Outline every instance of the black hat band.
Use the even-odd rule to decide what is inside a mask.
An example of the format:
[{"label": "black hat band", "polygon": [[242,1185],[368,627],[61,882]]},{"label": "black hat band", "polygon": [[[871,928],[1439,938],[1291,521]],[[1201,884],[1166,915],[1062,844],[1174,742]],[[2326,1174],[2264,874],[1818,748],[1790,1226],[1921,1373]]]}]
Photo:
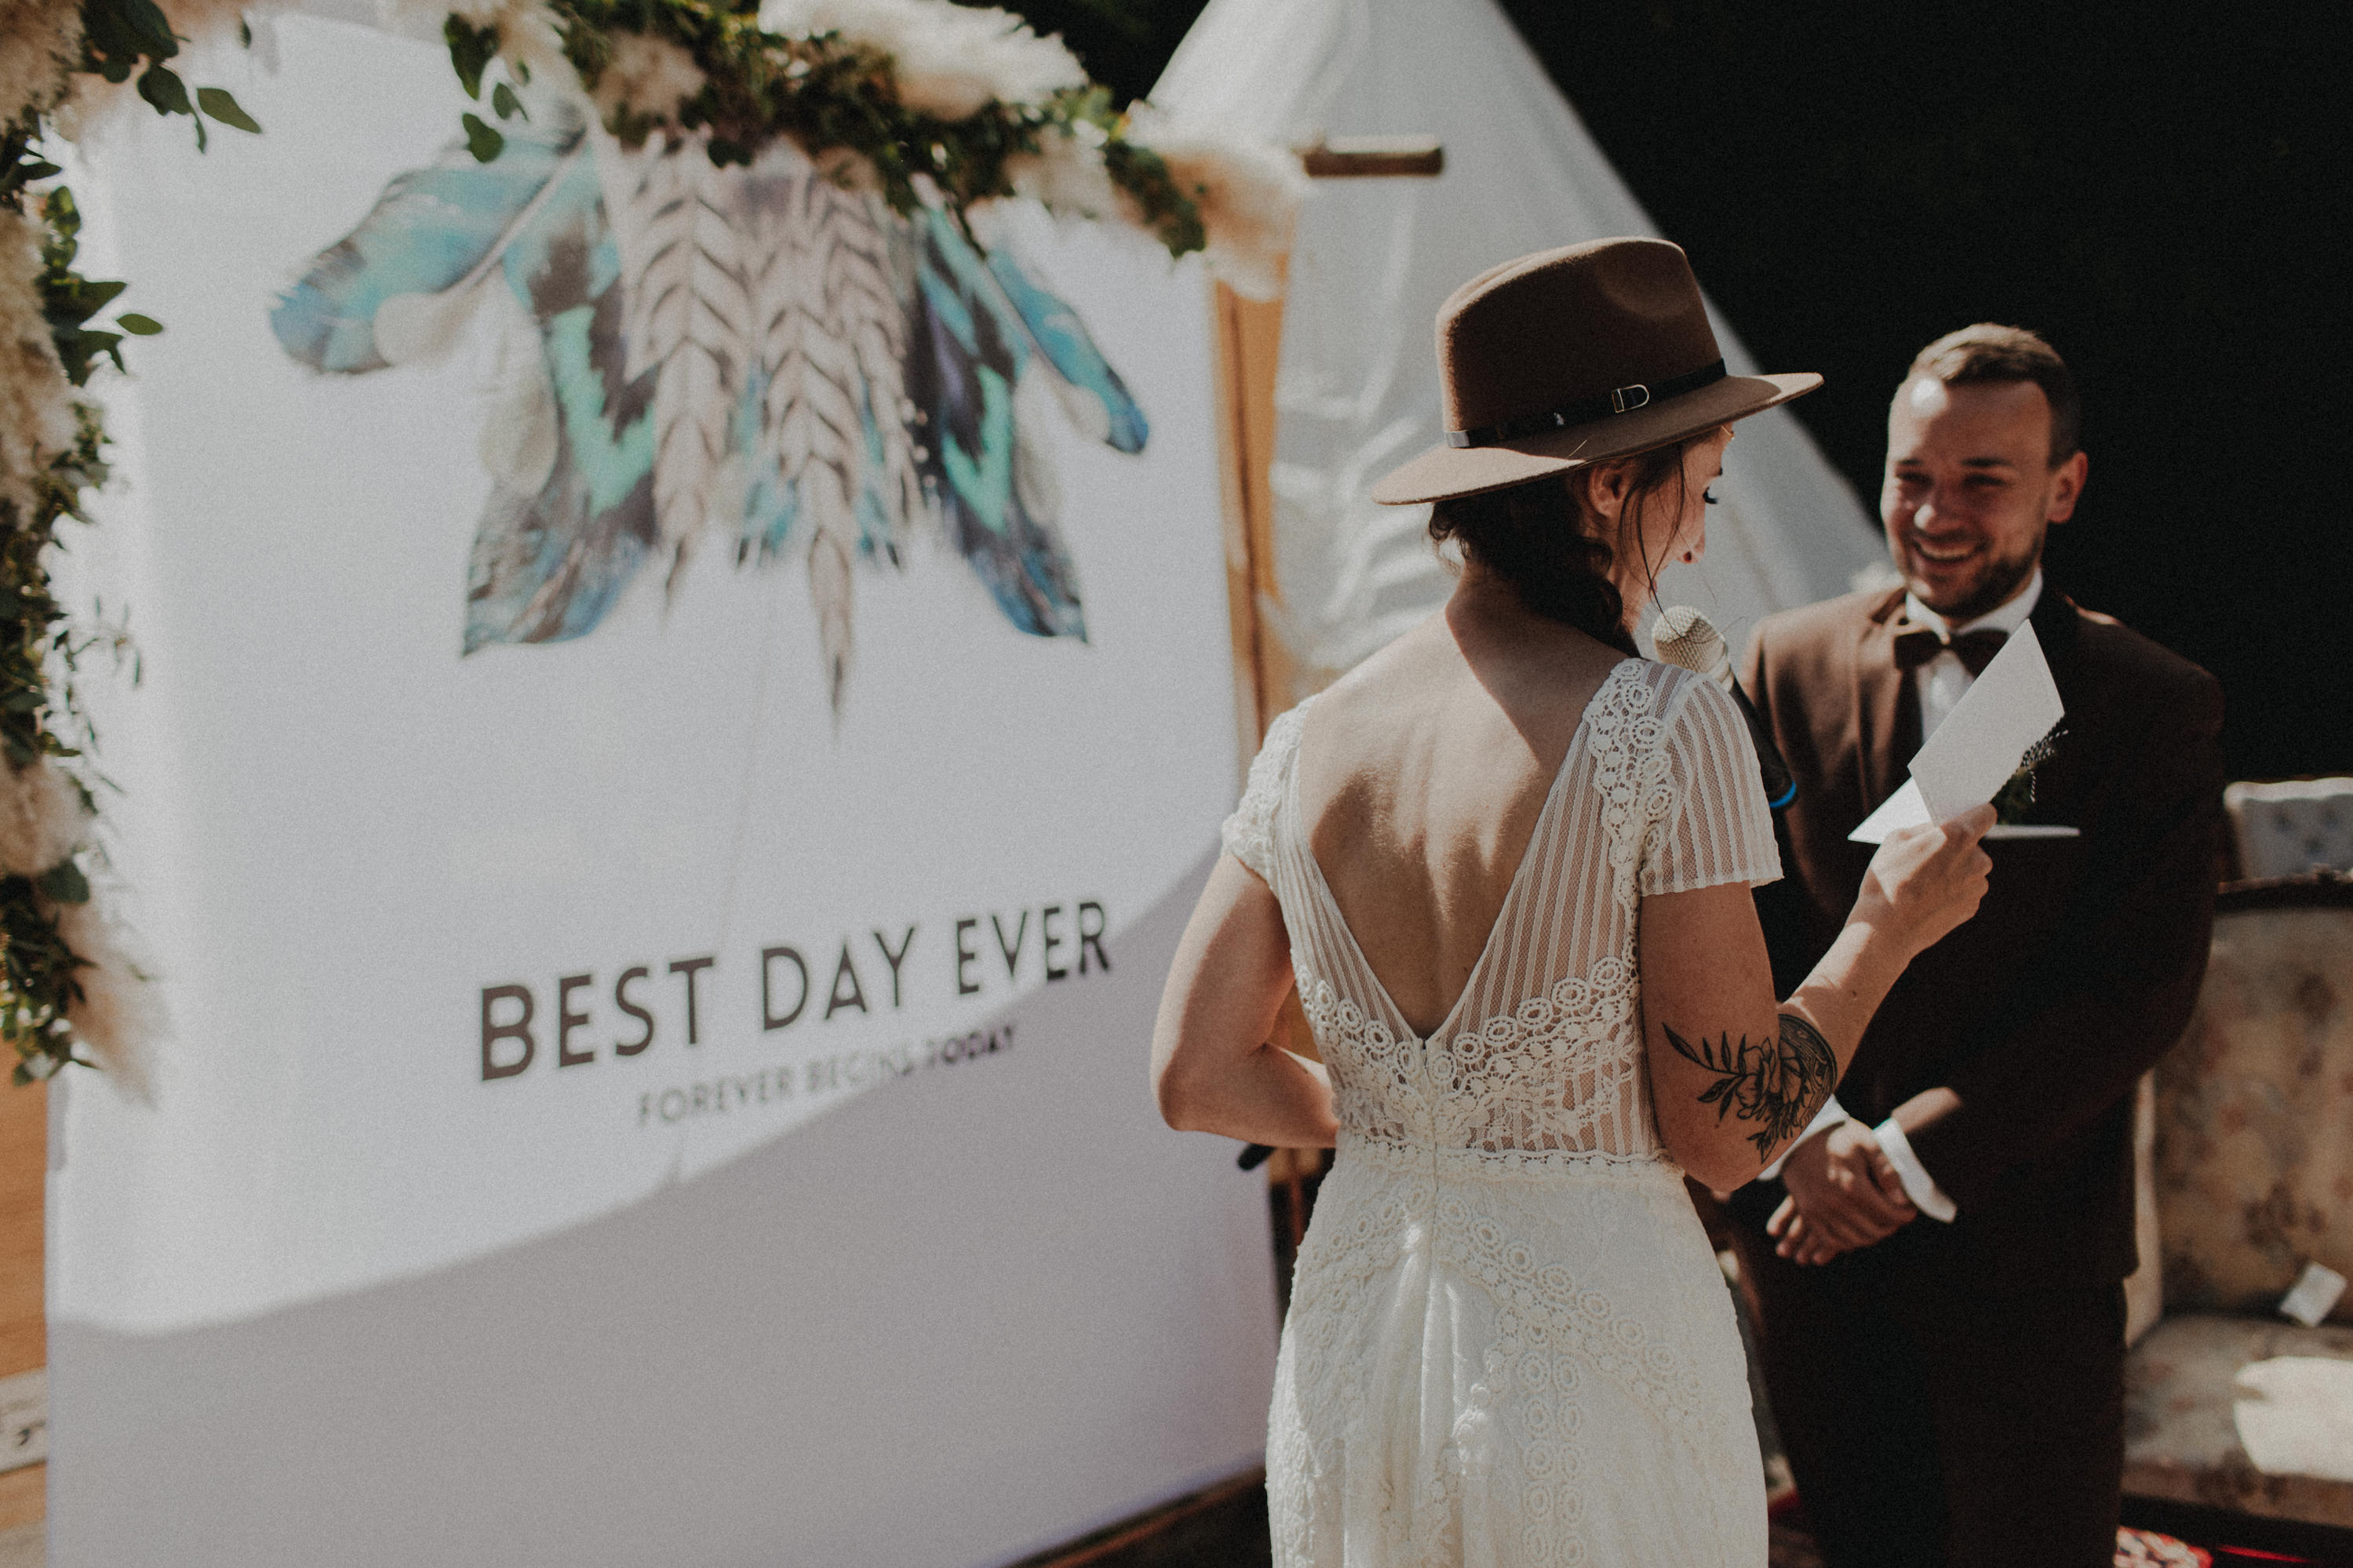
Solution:
[{"label": "black hat band", "polygon": [[1494,425],[1445,432],[1447,446],[1459,448],[1491,446],[1557,429],[1599,421],[1703,388],[1726,377],[1725,362],[1720,358],[1705,367],[1661,382],[1619,387],[1605,395],[1550,411]]}]

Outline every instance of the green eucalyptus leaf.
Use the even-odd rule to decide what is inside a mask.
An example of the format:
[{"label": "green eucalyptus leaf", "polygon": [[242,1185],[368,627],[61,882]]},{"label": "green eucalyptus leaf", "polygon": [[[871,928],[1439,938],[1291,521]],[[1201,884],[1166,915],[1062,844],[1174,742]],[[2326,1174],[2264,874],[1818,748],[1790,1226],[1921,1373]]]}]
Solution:
[{"label": "green eucalyptus leaf", "polygon": [[529,118],[512,87],[506,83],[499,83],[494,89],[491,101],[495,112],[501,121],[521,114],[527,121]]},{"label": "green eucalyptus leaf", "polygon": [[16,173],[22,180],[30,181],[47,178],[61,172],[59,165],[38,160],[19,166]]},{"label": "green eucalyptus leaf", "polygon": [[154,59],[169,58],[178,55],[181,38],[174,30],[167,16],[154,0],[108,0],[127,15],[142,52]]},{"label": "green eucalyptus leaf", "polygon": [[116,318],[116,324],[125,331],[138,336],[149,336],[161,333],[164,329],[163,324],[150,317],[138,313],[125,313]]},{"label": "green eucalyptus leaf", "polygon": [[53,325],[77,326],[101,309],[128,287],[124,282],[113,280],[90,280],[69,275],[65,279],[48,283],[44,289],[46,311]]},{"label": "green eucalyptus leaf", "polygon": [[121,61],[126,67],[123,76],[108,75],[118,82],[128,76],[128,67],[142,57],[160,61],[177,54],[179,42],[163,11],[151,0],[85,0],[81,11],[86,45],[108,61]]},{"label": "green eucalyptus leaf", "polygon": [[498,32],[494,26],[475,26],[453,12],[445,18],[444,36],[449,48],[452,64],[469,98],[480,100],[482,74],[498,52]]},{"label": "green eucalyptus leaf", "polygon": [[195,110],[185,83],[176,74],[162,65],[153,65],[142,74],[137,85],[139,95],[154,107],[159,114],[194,114]]},{"label": "green eucalyptus leaf", "polygon": [[41,876],[37,884],[44,896],[59,904],[78,905],[87,903],[91,896],[90,885],[84,874],[73,859],[68,858]]},{"label": "green eucalyptus leaf", "polygon": [[262,128],[239,105],[227,90],[211,86],[196,89],[196,101],[204,113],[220,123],[251,133],[260,133]]},{"label": "green eucalyptus leaf", "polygon": [[78,232],[80,221],[77,205],[69,188],[60,186],[47,193],[43,204],[43,217],[51,228],[69,237]]},{"label": "green eucalyptus leaf", "polygon": [[470,152],[478,162],[485,163],[495,160],[504,149],[503,135],[470,110],[461,116],[461,122],[465,130]]}]

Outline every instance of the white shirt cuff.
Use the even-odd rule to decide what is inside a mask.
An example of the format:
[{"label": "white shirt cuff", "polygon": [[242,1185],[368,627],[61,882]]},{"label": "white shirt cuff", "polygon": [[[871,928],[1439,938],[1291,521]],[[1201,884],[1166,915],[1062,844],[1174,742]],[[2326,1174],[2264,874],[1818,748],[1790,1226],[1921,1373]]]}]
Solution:
[{"label": "white shirt cuff", "polygon": [[1920,1214],[1947,1224],[1957,1218],[1957,1208],[1924,1168],[1900,1124],[1892,1117],[1873,1131],[1877,1141],[1897,1174],[1905,1193]]},{"label": "white shirt cuff", "polygon": [[1838,1125],[1852,1119],[1833,1095],[1829,1097],[1804,1131],[1774,1160],[1760,1171],[1757,1180],[1767,1181],[1778,1179],[1790,1150],[1815,1133]]}]

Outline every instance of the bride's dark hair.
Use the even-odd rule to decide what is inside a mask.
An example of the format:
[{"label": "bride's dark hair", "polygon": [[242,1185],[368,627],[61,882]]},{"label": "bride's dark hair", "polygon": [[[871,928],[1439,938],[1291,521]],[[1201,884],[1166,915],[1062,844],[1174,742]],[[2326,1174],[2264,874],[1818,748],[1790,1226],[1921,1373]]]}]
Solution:
[{"label": "bride's dark hair", "polygon": [[1467,555],[1508,583],[1531,612],[1570,626],[1631,657],[1638,652],[1628,626],[1622,595],[1609,575],[1618,551],[1630,546],[1639,552],[1641,512],[1672,483],[1676,491],[1676,515],[1682,511],[1684,442],[1635,455],[1633,481],[1620,517],[1615,545],[1588,531],[1571,486],[1577,475],[1552,475],[1504,489],[1436,501],[1428,530],[1433,541],[1457,540]]}]

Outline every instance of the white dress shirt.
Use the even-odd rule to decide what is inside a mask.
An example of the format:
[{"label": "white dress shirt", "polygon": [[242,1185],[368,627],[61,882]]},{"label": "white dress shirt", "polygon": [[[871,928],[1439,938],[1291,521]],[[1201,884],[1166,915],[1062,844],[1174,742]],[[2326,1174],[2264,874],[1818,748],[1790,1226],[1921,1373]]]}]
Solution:
[{"label": "white dress shirt", "polygon": [[[1949,1222],[1957,1215],[1957,1208],[1926,1170],[1899,1124],[1892,1117],[1873,1130],[1873,1135],[1896,1172],[1906,1194],[1919,1212],[1941,1222]],[[1910,594],[1905,598],[1905,615],[1913,624],[1936,631],[1948,642],[1969,632],[1990,628],[2012,635],[2025,624],[2039,603],[2044,585],[2039,565],[2022,590],[1995,610],[1955,626]],[[1949,647],[1912,672],[1921,713],[1923,743],[1949,716],[1976,679]],[[1797,1142],[1852,1120],[1833,1094]],[[1760,1172],[1759,1180],[1777,1179],[1787,1158],[1786,1152]]]}]

